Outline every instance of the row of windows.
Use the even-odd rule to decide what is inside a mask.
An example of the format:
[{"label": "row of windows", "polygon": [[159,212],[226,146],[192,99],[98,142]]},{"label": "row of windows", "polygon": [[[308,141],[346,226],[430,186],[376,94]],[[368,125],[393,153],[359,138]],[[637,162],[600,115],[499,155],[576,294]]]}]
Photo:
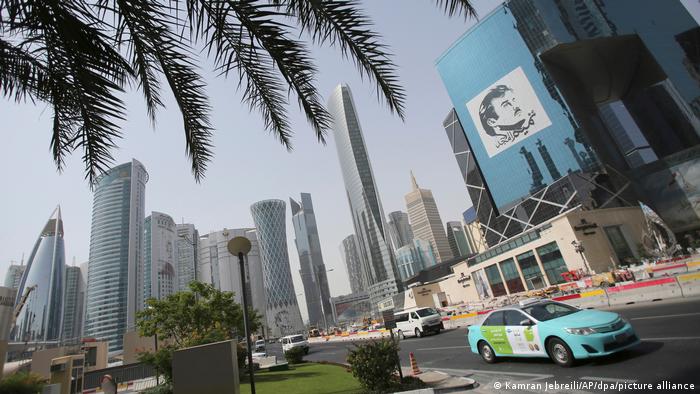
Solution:
[{"label": "row of windows", "polygon": [[468,265],[473,266],[521,246],[536,240],[540,238],[540,231],[544,230],[552,226],[548,225],[533,231],[526,233],[515,238],[508,242],[504,243],[486,251],[486,252],[479,254],[469,261]]}]

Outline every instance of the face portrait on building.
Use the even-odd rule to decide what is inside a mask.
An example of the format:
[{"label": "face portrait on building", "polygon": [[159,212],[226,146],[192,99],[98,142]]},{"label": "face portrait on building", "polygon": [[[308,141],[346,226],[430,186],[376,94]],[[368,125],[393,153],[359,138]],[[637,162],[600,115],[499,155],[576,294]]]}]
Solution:
[{"label": "face portrait on building", "polygon": [[517,67],[467,102],[466,106],[489,156],[492,157],[519,142],[552,124],[549,118],[521,67]]}]

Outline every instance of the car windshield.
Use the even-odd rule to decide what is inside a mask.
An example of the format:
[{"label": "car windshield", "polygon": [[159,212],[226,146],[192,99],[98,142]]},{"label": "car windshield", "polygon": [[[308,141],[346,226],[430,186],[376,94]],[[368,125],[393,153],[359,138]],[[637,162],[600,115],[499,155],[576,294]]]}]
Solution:
[{"label": "car windshield", "polygon": [[569,315],[580,311],[580,309],[564,304],[549,302],[540,303],[522,308],[523,312],[524,311],[539,321],[546,321]]},{"label": "car windshield", "polygon": [[291,338],[291,342],[294,343],[298,343],[303,341],[304,339],[304,337],[300,335],[299,335]]},{"label": "car windshield", "polygon": [[427,308],[425,309],[421,309],[416,311],[415,313],[416,313],[421,317],[425,317],[437,314],[437,312],[435,309],[431,308]]}]

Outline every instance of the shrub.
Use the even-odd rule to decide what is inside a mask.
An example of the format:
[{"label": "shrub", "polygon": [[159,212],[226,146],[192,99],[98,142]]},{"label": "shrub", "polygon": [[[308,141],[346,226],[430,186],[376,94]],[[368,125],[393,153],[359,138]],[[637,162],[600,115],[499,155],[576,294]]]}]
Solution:
[{"label": "shrub", "polygon": [[166,346],[161,348],[156,352],[147,352],[139,354],[138,360],[145,364],[153,366],[157,373],[164,378],[165,383],[168,384],[172,382],[172,360],[175,347]]},{"label": "shrub", "polygon": [[237,343],[236,352],[238,368],[241,370],[245,369],[246,364],[247,360],[247,347],[241,343]]},{"label": "shrub", "polygon": [[0,394],[35,394],[41,392],[43,387],[46,383],[46,380],[36,374],[25,372],[18,372],[7,376],[4,379],[0,380]]},{"label": "shrub", "polygon": [[390,339],[372,341],[359,345],[355,345],[355,349],[350,349],[347,360],[351,367],[352,374],[366,390],[374,392],[383,392],[392,391],[399,383],[397,374],[398,370],[397,368],[399,360],[398,355],[398,342]]},{"label": "shrub", "polygon": [[173,394],[173,389],[171,385],[166,383],[167,384],[162,384],[145,390],[140,393],[142,394]]},{"label": "shrub", "polygon": [[288,363],[293,364],[298,364],[303,362],[303,358],[305,354],[305,352],[304,348],[300,347],[293,347],[285,352],[284,354],[286,359]]}]

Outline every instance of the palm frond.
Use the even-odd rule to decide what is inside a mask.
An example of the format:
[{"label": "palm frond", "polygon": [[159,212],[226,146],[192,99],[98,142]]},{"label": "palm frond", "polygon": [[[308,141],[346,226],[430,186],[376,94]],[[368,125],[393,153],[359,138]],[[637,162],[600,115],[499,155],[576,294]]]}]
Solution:
[{"label": "palm frond", "polygon": [[32,100],[37,99],[46,99],[47,95],[46,86],[47,78],[45,65],[22,47],[14,45],[4,40],[0,39],[0,94],[8,98],[13,97],[15,101],[20,101],[28,98]]},{"label": "palm frond", "polygon": [[471,0],[435,0],[436,4],[438,8],[442,8],[446,14],[450,17],[457,15],[463,15],[465,19],[472,17],[476,18],[477,14],[476,10],[473,6]]}]

